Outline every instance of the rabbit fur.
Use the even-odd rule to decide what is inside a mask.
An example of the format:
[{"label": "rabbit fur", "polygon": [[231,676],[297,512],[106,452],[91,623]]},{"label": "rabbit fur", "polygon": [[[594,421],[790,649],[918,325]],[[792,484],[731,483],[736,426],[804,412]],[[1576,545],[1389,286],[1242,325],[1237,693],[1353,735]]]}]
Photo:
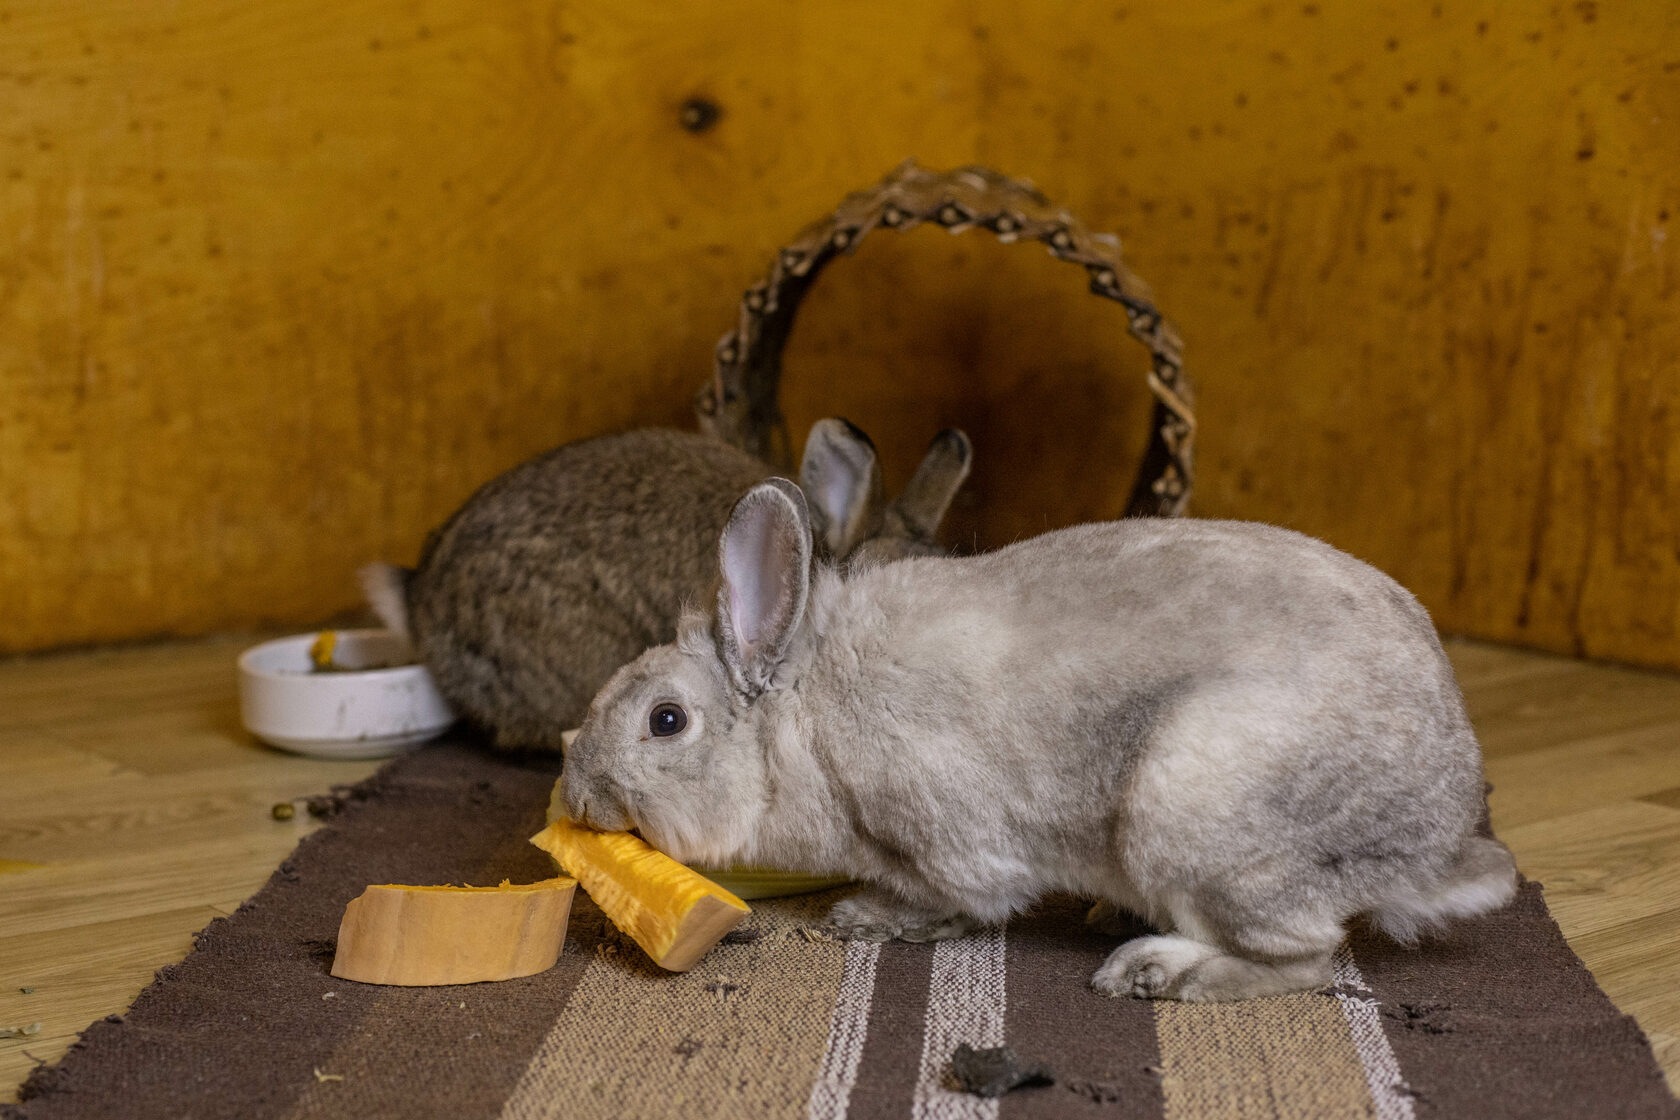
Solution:
[{"label": "rabbit fur", "polygon": [[[1424,608],[1386,575],[1322,542],[1270,525],[1221,521],[1136,519],[1066,528],[986,554],[836,567],[813,555],[802,491],[783,479],[757,484],[737,504],[718,545],[722,577],[714,611],[685,616],[676,643],[650,650],[615,674],[596,699],[564,763],[558,798],[572,818],[603,829],[633,828],[677,859],[712,866],[747,864],[863,879],[866,889],[834,907],[830,922],[847,938],[929,940],[1004,921],[1050,891],[1096,898],[1095,921],[1128,910],[1161,931],[1120,945],[1091,980],[1101,993],[1212,1002],[1309,989],[1330,982],[1332,952],[1357,914],[1402,940],[1453,918],[1496,909],[1513,896],[1516,870],[1507,849],[1477,832],[1484,797],[1480,754],[1451,669]],[[678,734],[651,734],[649,711],[675,703],[687,716]]]},{"label": "rabbit fur", "polygon": [[[410,636],[420,657],[456,710],[491,732],[500,747],[559,750],[561,731],[578,727],[590,699],[613,671],[649,647],[673,640],[684,604],[707,596],[716,579],[715,542],[739,493],[772,473],[771,466],[712,437],[669,430],[643,429],[571,443],[525,463],[484,485],[426,541],[417,569],[410,571],[379,563],[362,570],[363,593],[388,627]],[[866,435],[845,420],[827,419],[812,426],[801,469],[823,555],[835,558],[883,558],[938,551],[933,542],[939,521],[970,467],[971,451],[966,435],[952,429],[936,437],[914,478],[896,502],[885,502],[876,452]]]}]

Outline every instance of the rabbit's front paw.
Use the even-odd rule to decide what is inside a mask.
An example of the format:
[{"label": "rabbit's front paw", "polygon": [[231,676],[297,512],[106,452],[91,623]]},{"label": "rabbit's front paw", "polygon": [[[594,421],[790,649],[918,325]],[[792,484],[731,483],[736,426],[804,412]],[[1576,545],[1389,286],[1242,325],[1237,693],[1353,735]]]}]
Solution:
[{"label": "rabbit's front paw", "polygon": [[924,915],[906,923],[898,935],[901,940],[912,942],[928,942],[964,936],[973,930],[979,924],[964,914],[954,914],[934,917]]},{"label": "rabbit's front paw", "polygon": [[916,942],[934,941],[964,935],[974,927],[973,921],[962,914],[935,915],[914,908],[886,895],[871,892],[860,894],[836,904],[828,914],[827,925],[840,939],[879,942],[897,939]]},{"label": "rabbit's front paw", "polygon": [[903,913],[901,909],[895,909],[889,901],[873,894],[863,893],[834,904],[827,917],[826,924],[835,935],[844,940],[883,942],[891,940],[898,936],[903,924]]},{"label": "rabbit's front paw", "polygon": [[1142,998],[1170,998],[1175,995],[1180,978],[1201,962],[1220,954],[1217,948],[1182,937],[1162,935],[1137,938],[1116,949],[1092,978],[1092,987],[1098,992],[1112,996],[1130,996]]}]

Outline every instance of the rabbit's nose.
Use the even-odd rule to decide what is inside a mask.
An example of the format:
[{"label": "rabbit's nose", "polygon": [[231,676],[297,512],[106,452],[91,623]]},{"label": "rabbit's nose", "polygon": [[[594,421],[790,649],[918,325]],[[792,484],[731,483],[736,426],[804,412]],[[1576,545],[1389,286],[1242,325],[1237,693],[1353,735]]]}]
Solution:
[{"label": "rabbit's nose", "polygon": [[552,803],[563,808],[565,815],[574,821],[583,823],[587,803],[585,783],[575,779],[568,767],[562,774],[556,785]]},{"label": "rabbit's nose", "polygon": [[628,831],[634,827],[634,823],[623,809],[612,799],[605,797],[584,799],[573,819],[587,827],[608,832]]},{"label": "rabbit's nose", "polygon": [[578,824],[603,831],[624,831],[633,827],[628,815],[616,799],[602,789],[600,785],[573,777],[570,781],[564,773],[557,784],[552,804],[564,807],[565,815]]},{"label": "rabbit's nose", "polygon": [[547,819],[551,822],[565,818],[570,818],[571,814],[566,801],[564,777],[557,779],[552,789],[547,812]]}]

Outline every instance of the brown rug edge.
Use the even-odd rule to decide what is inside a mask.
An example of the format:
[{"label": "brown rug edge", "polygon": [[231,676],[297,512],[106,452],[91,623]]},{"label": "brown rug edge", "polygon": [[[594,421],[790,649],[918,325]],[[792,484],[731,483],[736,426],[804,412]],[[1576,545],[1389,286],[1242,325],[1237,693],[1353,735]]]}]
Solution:
[{"label": "brown rug edge", "polygon": [[1515,901],[1500,911],[1454,924],[1444,935],[1409,947],[1372,934],[1354,938],[1354,951],[1366,981],[1380,1004],[1381,1026],[1399,1064],[1406,1094],[1418,1117],[1476,1115],[1479,1120],[1562,1115],[1668,1120],[1680,1116],[1680,1099],[1671,1091],[1649,1040],[1635,1018],[1617,1007],[1570,945],[1544,899],[1544,885],[1523,876]]},{"label": "brown rug edge", "polygon": [[[56,1062],[37,1066],[19,1087],[16,1103],[0,1104],[0,1120],[47,1120],[62,1115],[284,1117],[290,1112],[316,1069],[365,1018],[384,988],[332,980],[328,973],[334,936],[345,905],[370,882],[466,882],[502,874],[533,881],[553,874],[549,859],[522,840],[540,827],[559,759],[552,755],[495,752],[452,738],[392,759],[366,780],[333,789],[325,801],[326,823],[299,843],[259,889],[228,917],[215,919],[198,932],[185,959],[159,969],[128,1010],[92,1023]],[[260,1023],[260,1048],[230,1047],[221,1029],[229,1007],[242,1008],[245,1022]],[[286,997],[299,982],[332,985],[336,999],[304,1002]],[[295,1083],[276,1082],[276,1062],[294,1069]],[[426,822],[424,838],[402,835],[400,825]],[[531,989],[543,979],[533,976],[498,987]],[[207,1043],[217,1061],[204,1062],[194,1043]],[[80,1112],[98,1099],[107,1111]],[[386,841],[370,852],[369,839]],[[599,923],[599,912],[583,907]]]}]

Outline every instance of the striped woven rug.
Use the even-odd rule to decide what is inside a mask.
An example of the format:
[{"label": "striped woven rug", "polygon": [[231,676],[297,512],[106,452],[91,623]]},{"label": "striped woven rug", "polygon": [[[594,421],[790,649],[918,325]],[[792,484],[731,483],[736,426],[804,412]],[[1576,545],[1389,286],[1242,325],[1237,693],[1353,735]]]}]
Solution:
[{"label": "striped woven rug", "polygon": [[[562,961],[546,974],[499,984],[422,989],[368,987],[330,977],[331,942],[344,904],[370,882],[481,882],[543,878],[552,869],[524,838],[540,827],[554,764],[441,745],[401,758],[349,794],[331,824],[308,838],[252,901],[204,930],[187,961],[163,971],[127,1015],[96,1023],[59,1065],[36,1071],[8,1118],[404,1117],[582,1120],[600,1117],[766,1117],[946,1120],[1042,1117],[1167,1118],[1680,1117],[1639,1028],[1612,1006],[1565,944],[1533,883],[1515,905],[1417,950],[1357,937],[1339,954],[1329,990],[1231,1005],[1200,1006],[1100,998],[1086,980],[1117,941],[1085,930],[1078,900],[1054,900],[1000,930],[931,945],[835,943],[819,927],[834,893],[757,904],[748,923],[686,975],[661,974],[580,895]],[[1052,1069],[1056,1081],[987,1100],[955,1089],[950,1056],[959,1045],[1009,1048]]]}]

